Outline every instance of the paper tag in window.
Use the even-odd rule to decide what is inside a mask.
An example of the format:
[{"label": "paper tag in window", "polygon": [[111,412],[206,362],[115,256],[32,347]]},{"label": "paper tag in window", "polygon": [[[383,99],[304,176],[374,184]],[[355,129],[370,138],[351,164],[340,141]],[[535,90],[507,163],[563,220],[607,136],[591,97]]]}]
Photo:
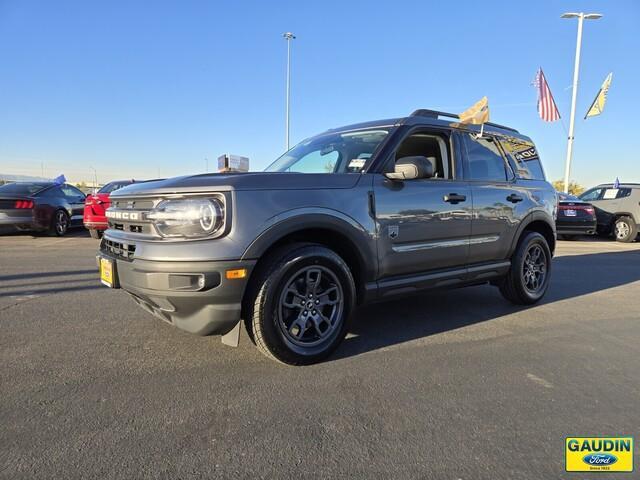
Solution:
[{"label": "paper tag in window", "polygon": [[366,162],[366,159],[352,159],[349,163],[348,168],[351,169],[359,169],[363,168]]},{"label": "paper tag in window", "polygon": [[618,191],[618,189],[613,188],[615,189],[606,189],[604,195],[603,194],[603,199],[615,199]]}]

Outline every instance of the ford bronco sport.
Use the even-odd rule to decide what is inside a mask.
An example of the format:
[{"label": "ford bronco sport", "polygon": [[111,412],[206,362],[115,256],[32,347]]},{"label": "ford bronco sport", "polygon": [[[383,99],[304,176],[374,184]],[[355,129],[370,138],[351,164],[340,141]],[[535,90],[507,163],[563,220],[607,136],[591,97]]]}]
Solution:
[{"label": "ford bronco sport", "polygon": [[132,185],[112,193],[108,222],[97,259],[103,284],[125,290],[143,309],[184,330],[200,335],[221,334],[224,343],[237,345],[243,318],[251,339],[266,356],[288,364],[309,364],[325,358],[338,346],[346,334],[353,309],[360,304],[435,288],[490,283],[498,287],[506,299],[517,304],[532,304],[540,300],[548,288],[555,241],[556,192],[546,180],[533,142],[513,129],[487,123],[481,136],[478,127],[459,124],[457,116],[429,110],[418,110],[408,117],[359,124],[331,130],[301,142],[260,173],[206,174]]}]

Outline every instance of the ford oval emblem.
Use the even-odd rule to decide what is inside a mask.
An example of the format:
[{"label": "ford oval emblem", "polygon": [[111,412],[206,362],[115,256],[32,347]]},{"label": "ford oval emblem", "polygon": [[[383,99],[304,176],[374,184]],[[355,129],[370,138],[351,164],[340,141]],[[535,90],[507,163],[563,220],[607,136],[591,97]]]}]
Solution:
[{"label": "ford oval emblem", "polygon": [[598,466],[608,466],[616,463],[618,459],[615,455],[604,453],[594,453],[583,456],[583,462],[589,465]]}]

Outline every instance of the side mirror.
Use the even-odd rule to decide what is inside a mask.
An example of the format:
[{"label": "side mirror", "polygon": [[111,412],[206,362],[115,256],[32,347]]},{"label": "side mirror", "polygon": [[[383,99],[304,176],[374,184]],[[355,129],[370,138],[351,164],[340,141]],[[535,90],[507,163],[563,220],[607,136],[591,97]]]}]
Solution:
[{"label": "side mirror", "polygon": [[390,179],[399,181],[408,180],[428,178],[432,178],[434,174],[432,164],[425,156],[407,156],[397,160],[395,164],[394,172],[386,173],[385,176]]}]

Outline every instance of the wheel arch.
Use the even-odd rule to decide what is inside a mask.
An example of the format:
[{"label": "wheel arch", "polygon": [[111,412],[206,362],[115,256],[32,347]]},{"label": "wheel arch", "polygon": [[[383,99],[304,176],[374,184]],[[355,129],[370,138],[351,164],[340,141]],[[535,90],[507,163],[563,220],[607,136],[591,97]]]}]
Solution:
[{"label": "wheel arch", "polygon": [[298,212],[274,224],[265,230],[252,242],[243,255],[243,259],[257,259],[257,263],[250,276],[246,292],[250,292],[252,283],[259,274],[261,265],[270,254],[288,244],[300,242],[308,242],[323,245],[337,253],[348,265],[354,278],[358,303],[364,298],[364,287],[367,282],[374,279],[377,268],[377,252],[375,246],[375,237],[371,234],[361,225],[354,220],[338,213],[318,213]]},{"label": "wheel arch", "polygon": [[512,255],[524,233],[528,231],[534,231],[544,236],[547,241],[550,250],[552,254],[554,253],[556,244],[556,232],[555,225],[548,213],[541,211],[535,211],[531,213],[522,221],[517,233],[515,236],[510,249],[509,256]]}]

